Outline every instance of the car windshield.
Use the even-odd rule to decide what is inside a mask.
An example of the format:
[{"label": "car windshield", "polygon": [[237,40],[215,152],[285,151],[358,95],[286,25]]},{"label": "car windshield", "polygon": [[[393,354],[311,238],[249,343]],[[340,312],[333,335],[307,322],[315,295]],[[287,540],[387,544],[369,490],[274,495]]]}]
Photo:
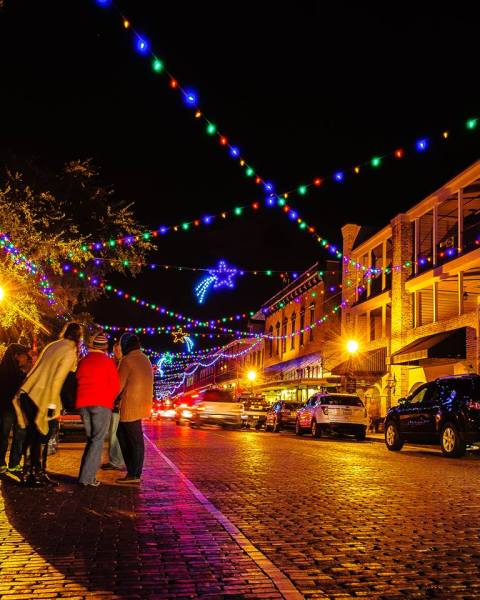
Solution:
[{"label": "car windshield", "polygon": [[323,405],[328,405],[351,406],[359,406],[359,407],[363,406],[363,402],[359,398],[355,396],[341,395],[337,395],[333,396],[326,396],[321,398],[320,403]]}]

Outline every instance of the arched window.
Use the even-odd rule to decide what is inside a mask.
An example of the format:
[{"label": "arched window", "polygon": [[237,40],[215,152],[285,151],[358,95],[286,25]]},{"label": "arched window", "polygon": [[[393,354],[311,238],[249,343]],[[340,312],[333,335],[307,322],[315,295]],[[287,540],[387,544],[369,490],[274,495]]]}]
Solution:
[{"label": "arched window", "polygon": [[315,305],[316,304],[312,303],[309,308],[310,312],[310,326],[309,337],[309,341],[313,341],[314,339],[314,328],[312,327],[315,322]]},{"label": "arched window", "polygon": [[302,308],[300,314],[300,346],[301,348],[304,344],[304,337],[305,317],[305,310],[306,309]]},{"label": "arched window", "polygon": [[290,349],[294,351],[295,345],[295,341],[296,321],[296,313],[294,312],[291,317],[291,344]]},{"label": "arched window", "polygon": [[287,337],[286,339],[287,333],[288,320],[286,317],[283,321],[282,328],[282,354],[286,352],[287,342]]}]

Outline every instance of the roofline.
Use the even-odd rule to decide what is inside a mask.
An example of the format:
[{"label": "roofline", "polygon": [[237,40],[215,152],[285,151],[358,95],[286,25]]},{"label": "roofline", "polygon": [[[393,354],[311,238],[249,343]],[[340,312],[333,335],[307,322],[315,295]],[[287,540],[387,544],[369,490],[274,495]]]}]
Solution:
[{"label": "roofline", "polygon": [[308,269],[302,273],[302,274],[272,297],[261,305],[261,309],[275,303],[280,301],[282,298],[291,293],[306,283],[314,277],[319,277],[320,281],[323,279],[318,275],[319,270],[319,262],[317,261]]}]

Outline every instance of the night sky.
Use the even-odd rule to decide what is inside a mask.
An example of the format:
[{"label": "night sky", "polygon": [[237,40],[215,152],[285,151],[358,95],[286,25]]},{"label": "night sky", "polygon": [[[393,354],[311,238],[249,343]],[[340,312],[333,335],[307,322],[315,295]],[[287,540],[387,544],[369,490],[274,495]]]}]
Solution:
[{"label": "night sky", "polygon": [[[479,132],[465,132],[465,119],[480,115],[478,75],[478,16],[456,3],[457,10],[437,8],[435,14],[363,3],[352,6],[344,2],[296,2],[190,3],[138,0],[118,3],[180,81],[198,92],[201,108],[240,149],[249,162],[281,191],[403,146],[407,155],[402,162],[387,161],[384,166],[339,185],[331,183],[291,202],[322,235],[339,243],[341,226],[347,221],[380,227],[479,158]],[[53,167],[69,159],[93,157],[105,182],[113,184],[119,199],[134,200],[139,219],[150,229],[263,199],[264,195],[216,142],[206,135],[164,77],[151,73],[149,61],[135,53],[131,37],[124,31],[115,11],[99,8],[93,0],[8,0],[0,15],[1,111],[0,160],[7,164],[14,158],[38,160]],[[237,221],[163,238],[151,261],[201,267],[212,266],[220,257],[241,268],[301,270],[326,257],[313,240],[290,223],[276,208]],[[199,308],[192,293],[196,273],[159,273],[117,282],[126,290],[194,316],[213,318],[241,310],[255,310],[281,287],[279,278],[243,276],[234,291],[220,291]],[[148,310],[136,310],[118,299],[91,307],[100,322],[141,325],[165,323]],[[412,150],[415,140],[430,136],[431,151],[420,155]],[[451,141],[440,142],[440,131],[451,128]],[[164,347],[166,339],[148,339],[149,346]]]}]

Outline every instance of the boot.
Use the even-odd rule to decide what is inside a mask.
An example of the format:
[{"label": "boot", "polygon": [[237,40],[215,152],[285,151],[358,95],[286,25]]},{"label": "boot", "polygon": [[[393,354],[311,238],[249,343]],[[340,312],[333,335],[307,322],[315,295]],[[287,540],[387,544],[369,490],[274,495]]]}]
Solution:
[{"label": "boot", "polygon": [[59,485],[59,482],[48,474],[46,470],[42,469],[40,472],[39,477],[44,484],[49,486],[51,487],[55,487]]}]

